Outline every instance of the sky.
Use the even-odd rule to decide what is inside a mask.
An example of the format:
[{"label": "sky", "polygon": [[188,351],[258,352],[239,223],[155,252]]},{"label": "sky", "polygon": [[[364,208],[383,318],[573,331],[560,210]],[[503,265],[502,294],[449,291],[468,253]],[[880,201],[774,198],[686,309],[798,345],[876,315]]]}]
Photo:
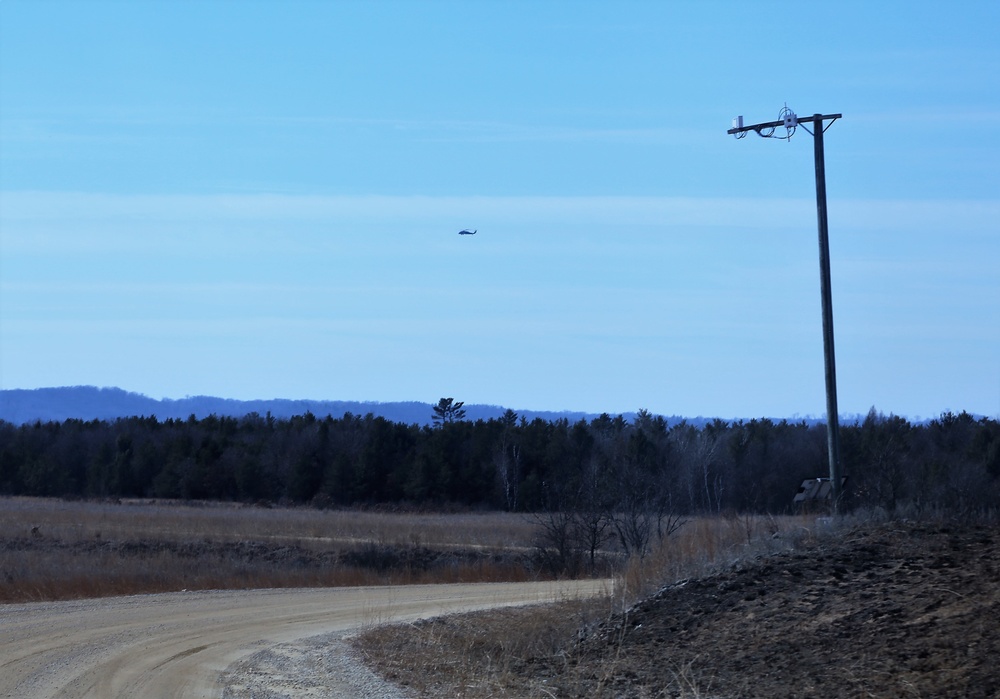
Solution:
[{"label": "sky", "polygon": [[753,418],[823,417],[826,412],[813,137],[800,128],[788,140],[726,135],[737,114],[748,124],[774,120],[785,105],[800,115],[841,113],[824,134],[839,413],[848,418],[875,410],[918,420],[960,411],[1000,418],[1000,5],[991,0],[769,4],[724,1],[424,2],[0,0],[0,390],[83,385],[121,388],[161,399],[208,395],[230,398],[438,402],[439,397],[517,409]]}]

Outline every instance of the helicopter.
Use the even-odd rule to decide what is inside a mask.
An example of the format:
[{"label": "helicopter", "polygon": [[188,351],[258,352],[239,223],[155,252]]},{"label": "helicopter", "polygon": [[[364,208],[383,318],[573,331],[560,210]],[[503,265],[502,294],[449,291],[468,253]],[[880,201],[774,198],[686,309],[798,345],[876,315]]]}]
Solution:
[{"label": "helicopter", "polygon": [[477,233],[478,229],[474,230],[471,231],[467,229],[462,229],[464,230],[459,231],[459,235],[474,235]]}]

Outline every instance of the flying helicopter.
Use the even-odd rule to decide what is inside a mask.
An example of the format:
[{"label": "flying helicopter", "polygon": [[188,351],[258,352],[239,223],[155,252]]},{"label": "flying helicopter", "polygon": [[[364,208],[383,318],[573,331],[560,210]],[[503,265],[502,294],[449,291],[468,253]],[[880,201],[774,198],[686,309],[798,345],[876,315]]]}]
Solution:
[{"label": "flying helicopter", "polygon": [[462,229],[464,230],[459,231],[459,235],[474,235],[477,233],[478,229],[474,230],[471,231],[467,229]]}]

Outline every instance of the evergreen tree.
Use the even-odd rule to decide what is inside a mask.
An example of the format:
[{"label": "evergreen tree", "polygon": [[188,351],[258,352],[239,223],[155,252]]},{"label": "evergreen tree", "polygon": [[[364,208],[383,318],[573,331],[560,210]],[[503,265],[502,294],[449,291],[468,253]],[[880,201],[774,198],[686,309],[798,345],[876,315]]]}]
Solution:
[{"label": "evergreen tree", "polygon": [[449,397],[440,399],[437,405],[433,406],[433,413],[432,420],[436,426],[440,426],[451,423],[463,420],[466,416],[466,412],[463,407],[465,402],[460,401],[456,403],[453,398]]}]

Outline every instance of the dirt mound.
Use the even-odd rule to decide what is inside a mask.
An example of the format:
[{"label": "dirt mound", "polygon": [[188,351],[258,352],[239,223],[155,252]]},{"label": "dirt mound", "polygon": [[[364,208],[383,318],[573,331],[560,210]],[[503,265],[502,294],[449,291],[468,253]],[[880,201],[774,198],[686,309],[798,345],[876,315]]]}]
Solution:
[{"label": "dirt mound", "polygon": [[822,537],[815,545],[744,561],[720,573],[671,585],[622,614],[582,628],[572,620],[585,617],[570,607],[534,608],[426,621],[406,627],[376,629],[358,640],[367,660],[389,677],[426,697],[538,697],[639,699],[647,697],[756,698],[956,697],[1000,698],[1000,527],[904,523],[899,522]]},{"label": "dirt mound", "polygon": [[667,688],[697,696],[756,697],[1000,697],[1000,531],[995,528],[896,524],[869,531],[857,531],[812,549],[779,554],[711,577],[674,584],[602,627],[576,647],[567,666],[543,668],[553,672],[548,686],[559,696],[663,696]]}]

